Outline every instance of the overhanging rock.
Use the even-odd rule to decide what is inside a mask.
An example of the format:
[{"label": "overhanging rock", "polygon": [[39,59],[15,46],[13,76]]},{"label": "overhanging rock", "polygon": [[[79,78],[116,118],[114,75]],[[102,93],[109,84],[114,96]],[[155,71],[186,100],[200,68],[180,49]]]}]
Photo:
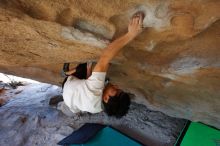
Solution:
[{"label": "overhanging rock", "polygon": [[99,56],[104,48],[109,42],[127,31],[127,25],[133,13],[140,10],[144,11],[146,16],[144,22],[145,30],[119,54],[112,64],[108,74],[112,82],[117,84],[122,88],[136,95],[136,101],[142,103],[155,110],[158,110],[175,117],[180,117],[196,121],[200,121],[214,126],[220,128],[220,51],[220,12],[219,10],[220,2],[215,0],[202,1],[198,0],[189,1],[163,0],[156,1],[148,0],[114,0],[110,2],[103,0],[89,1],[91,0],[69,1],[58,0],[56,1],[44,0],[40,1],[32,0],[0,0],[0,68],[1,72],[28,77],[50,83],[60,85],[62,80],[60,76],[60,70],[64,62],[72,62],[75,64],[86,61],[91,60],[95,61]]}]

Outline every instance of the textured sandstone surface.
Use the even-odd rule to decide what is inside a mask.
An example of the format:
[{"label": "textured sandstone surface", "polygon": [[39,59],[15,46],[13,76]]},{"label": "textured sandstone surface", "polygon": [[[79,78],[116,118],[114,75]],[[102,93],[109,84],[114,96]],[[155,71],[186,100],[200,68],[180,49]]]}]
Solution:
[{"label": "textured sandstone surface", "polygon": [[95,2],[90,0],[37,0],[0,0],[0,71],[3,72],[35,79],[41,81],[59,85],[63,78],[60,75],[60,70],[63,62],[73,62],[73,64],[86,61],[95,61],[107,44],[114,39],[127,31],[127,25],[129,20],[134,13],[140,10],[145,12],[144,26],[147,28],[141,34],[122,51],[112,63],[108,75],[113,83],[119,84],[120,87],[131,93],[136,95],[136,101],[144,104],[152,109],[161,111],[171,116],[184,118],[196,121],[200,121],[214,126],[220,128],[220,19],[220,0],[123,0],[96,0]]}]

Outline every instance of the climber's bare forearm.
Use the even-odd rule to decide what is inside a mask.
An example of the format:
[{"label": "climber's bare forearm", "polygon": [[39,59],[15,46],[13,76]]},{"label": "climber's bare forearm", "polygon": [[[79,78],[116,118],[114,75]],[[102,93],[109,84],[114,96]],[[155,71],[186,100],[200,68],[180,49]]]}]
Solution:
[{"label": "climber's bare forearm", "polygon": [[111,43],[108,46],[103,52],[103,53],[100,58],[100,60],[102,60],[104,62],[109,63],[118,53],[122,48],[132,40],[133,40],[134,36],[133,38],[129,33],[126,33],[126,34],[115,40]]},{"label": "climber's bare forearm", "polygon": [[122,48],[132,40],[133,40],[133,37],[127,33],[126,34],[115,40],[106,47],[103,52],[95,68],[94,67],[94,71],[100,71],[100,68],[103,72],[107,71],[109,62],[119,53]]}]

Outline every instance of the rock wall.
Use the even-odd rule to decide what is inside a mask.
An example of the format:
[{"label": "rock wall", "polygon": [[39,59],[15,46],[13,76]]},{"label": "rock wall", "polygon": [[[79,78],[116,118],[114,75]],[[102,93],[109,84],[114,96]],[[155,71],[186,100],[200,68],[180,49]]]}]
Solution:
[{"label": "rock wall", "polygon": [[60,71],[64,62],[71,62],[75,64],[86,61],[95,61],[109,42],[126,32],[129,20],[134,13],[141,10],[145,13],[144,25],[146,28],[135,40],[128,45],[123,50],[112,63],[108,74],[112,82],[117,84],[125,90],[136,95],[135,100],[144,104],[152,109],[161,111],[171,116],[184,118],[196,121],[200,121],[214,126],[220,129],[220,28],[220,1],[218,0],[150,0],[96,0],[95,2],[90,0],[56,0],[52,1],[48,0],[0,0],[0,71],[3,72],[35,79],[41,81],[59,85],[63,79],[60,75]]}]

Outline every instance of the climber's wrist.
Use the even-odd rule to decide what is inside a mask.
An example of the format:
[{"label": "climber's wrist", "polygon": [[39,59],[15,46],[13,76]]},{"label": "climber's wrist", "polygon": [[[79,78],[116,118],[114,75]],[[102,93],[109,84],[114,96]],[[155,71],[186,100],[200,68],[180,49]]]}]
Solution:
[{"label": "climber's wrist", "polygon": [[137,35],[127,32],[125,35],[126,35],[129,40],[130,41],[134,39]]}]

